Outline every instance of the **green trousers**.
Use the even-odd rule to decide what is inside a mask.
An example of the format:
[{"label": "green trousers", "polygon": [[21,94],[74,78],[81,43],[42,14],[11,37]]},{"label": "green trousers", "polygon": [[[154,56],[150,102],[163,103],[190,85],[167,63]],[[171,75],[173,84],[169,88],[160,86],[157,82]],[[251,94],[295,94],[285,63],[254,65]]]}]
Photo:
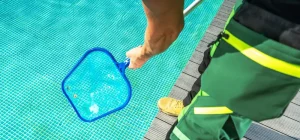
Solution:
[{"label": "green trousers", "polygon": [[179,117],[177,126],[173,129],[173,133],[171,134],[170,139],[190,140],[228,140],[239,139],[243,137],[250,126],[252,121],[249,119],[232,112],[231,110],[224,106],[218,103],[215,99],[211,98],[208,94],[201,90],[193,100],[191,104],[184,109],[182,114]]},{"label": "green trousers", "polygon": [[173,140],[179,139],[186,140],[230,140],[241,139],[245,134],[251,124],[251,120],[259,122],[259,121],[281,117],[287,106],[295,96],[299,90],[300,86],[300,51],[291,47],[285,45],[261,35],[245,27],[234,20],[230,19],[224,31],[223,37],[211,48],[212,56],[211,62],[203,74],[201,80],[201,90],[189,106],[185,107],[178,119],[178,123],[174,129],[170,137]]}]

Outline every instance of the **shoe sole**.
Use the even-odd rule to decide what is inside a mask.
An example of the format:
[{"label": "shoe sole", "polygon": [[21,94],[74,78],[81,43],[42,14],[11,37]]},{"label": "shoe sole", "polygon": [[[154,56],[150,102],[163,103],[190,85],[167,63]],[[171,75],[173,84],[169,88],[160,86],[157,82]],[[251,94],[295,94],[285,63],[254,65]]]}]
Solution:
[{"label": "shoe sole", "polygon": [[179,116],[171,113],[163,112],[159,107],[159,111],[170,116],[177,117]]}]

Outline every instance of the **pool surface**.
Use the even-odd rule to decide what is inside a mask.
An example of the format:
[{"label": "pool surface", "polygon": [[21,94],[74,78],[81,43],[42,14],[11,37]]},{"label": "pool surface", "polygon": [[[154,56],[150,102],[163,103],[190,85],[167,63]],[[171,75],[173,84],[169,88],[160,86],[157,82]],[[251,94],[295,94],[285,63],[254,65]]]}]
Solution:
[{"label": "pool surface", "polygon": [[[61,82],[74,65],[87,50],[94,47],[103,47],[110,51],[119,62],[124,60],[126,51],[143,43],[143,38],[146,21],[140,0],[131,0],[116,1],[108,0],[41,0],[37,1],[19,0],[0,0],[0,122],[0,139],[110,139],[142,139],[150,126],[158,111],[156,102],[160,98],[168,95],[172,87],[176,81],[221,5],[224,0],[206,0],[189,15],[185,19],[185,28],[178,38],[166,52],[151,59],[143,68],[136,70],[127,69],[126,74],[132,86],[132,97],[129,103],[124,109],[106,117],[90,123],[80,120],[61,90]],[[186,6],[193,1],[186,0]]]}]

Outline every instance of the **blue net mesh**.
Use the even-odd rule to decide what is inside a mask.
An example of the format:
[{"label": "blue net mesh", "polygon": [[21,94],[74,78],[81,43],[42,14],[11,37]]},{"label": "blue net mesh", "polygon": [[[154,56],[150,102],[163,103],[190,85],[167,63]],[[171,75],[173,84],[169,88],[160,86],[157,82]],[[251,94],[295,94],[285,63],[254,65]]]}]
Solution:
[{"label": "blue net mesh", "polygon": [[66,78],[63,83],[63,90],[66,95],[78,114],[80,118],[86,121],[93,121],[99,118],[114,112],[122,108],[127,104],[131,94],[131,88],[124,74],[120,71],[116,61],[105,51],[98,50],[94,49],[94,51],[88,51],[81,61],[74,68],[71,72]]}]

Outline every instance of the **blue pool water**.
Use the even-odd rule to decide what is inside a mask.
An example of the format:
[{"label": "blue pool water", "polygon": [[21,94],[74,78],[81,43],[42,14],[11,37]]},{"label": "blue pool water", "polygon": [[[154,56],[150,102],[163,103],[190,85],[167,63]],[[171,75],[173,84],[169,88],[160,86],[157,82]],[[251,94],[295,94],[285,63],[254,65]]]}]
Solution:
[{"label": "blue pool water", "polygon": [[[105,140],[122,139],[142,139],[150,126],[158,111],[156,103],[158,99],[168,95],[176,80],[188,61],[222,3],[222,0],[205,1],[193,12],[185,18],[185,28],[178,38],[166,52],[152,59],[140,69],[136,70],[127,69],[126,74],[132,86],[132,97],[129,103],[124,109],[106,117],[91,123],[84,122],[80,120],[61,90],[61,82],[74,65],[87,50],[94,47],[103,47],[110,51],[119,62],[124,60],[126,51],[143,43],[143,38],[146,21],[140,1],[136,0],[113,1],[109,0],[40,0],[36,1],[20,0],[0,0],[0,102],[0,139],[101,139]],[[189,4],[193,0],[186,0],[185,5]]]}]

